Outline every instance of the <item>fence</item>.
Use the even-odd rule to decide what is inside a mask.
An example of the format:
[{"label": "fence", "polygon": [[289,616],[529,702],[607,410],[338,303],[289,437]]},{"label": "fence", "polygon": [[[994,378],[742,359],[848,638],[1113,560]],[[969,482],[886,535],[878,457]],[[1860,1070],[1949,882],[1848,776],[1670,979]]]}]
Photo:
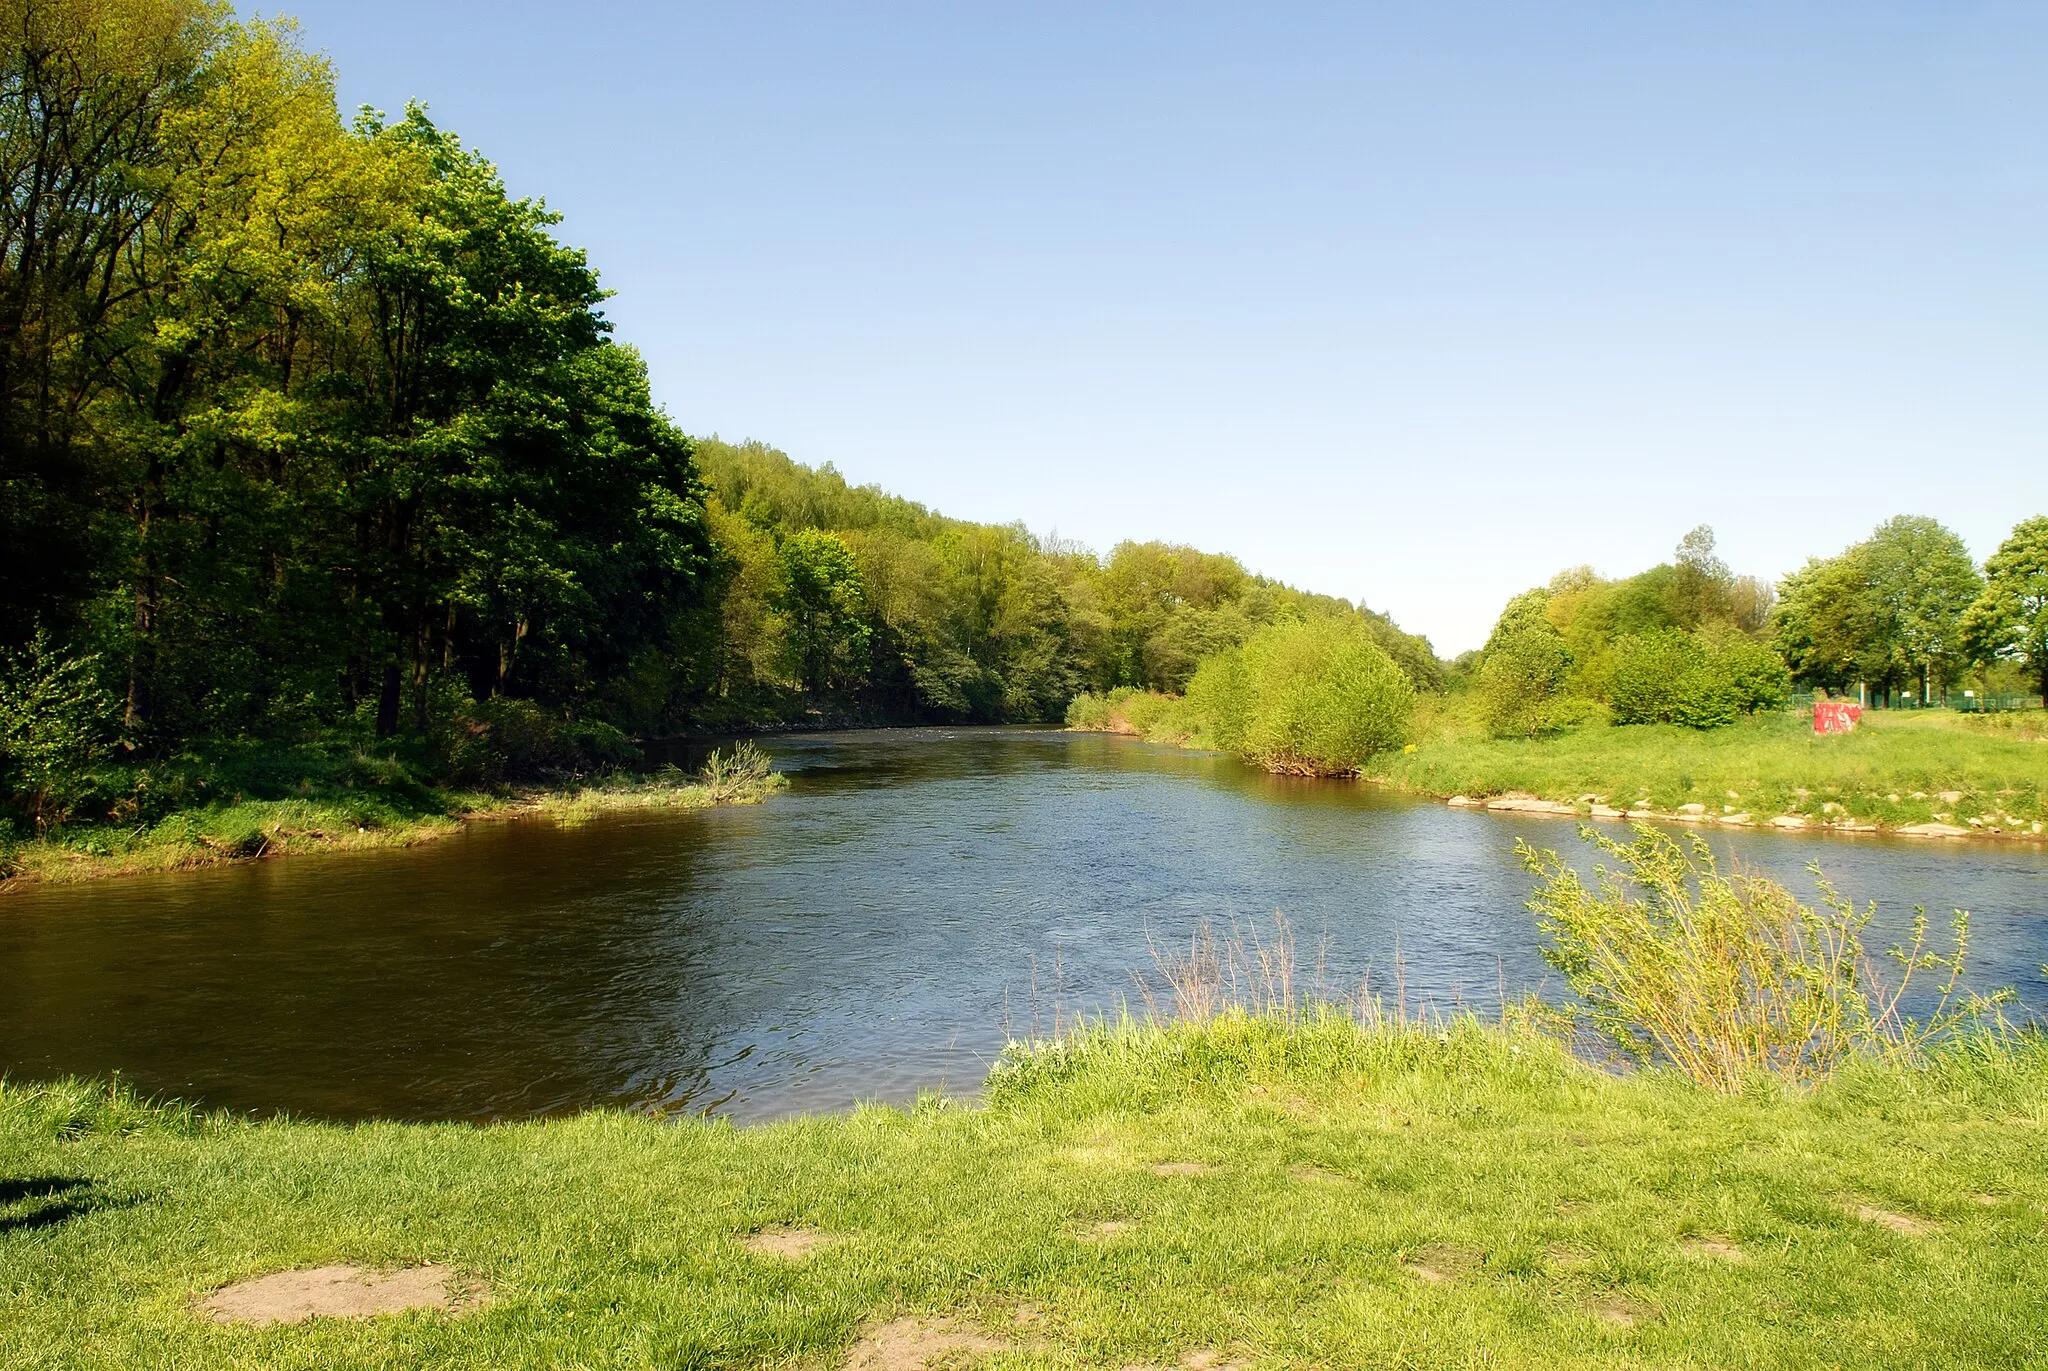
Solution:
[{"label": "fence", "polygon": [[[1937,699],[1923,705],[1916,695],[1898,691],[1888,704],[1881,704],[1877,695],[1873,694],[1864,703],[1866,708],[1898,710],[1947,709],[1962,713],[2000,713],[2036,708],[2037,697],[2025,695],[1978,695],[1968,692],[1953,693],[1946,702]],[[1792,692],[1787,698],[1786,708],[1789,712],[1810,714],[1817,692]],[[1840,698],[1853,698],[1845,693]]]}]

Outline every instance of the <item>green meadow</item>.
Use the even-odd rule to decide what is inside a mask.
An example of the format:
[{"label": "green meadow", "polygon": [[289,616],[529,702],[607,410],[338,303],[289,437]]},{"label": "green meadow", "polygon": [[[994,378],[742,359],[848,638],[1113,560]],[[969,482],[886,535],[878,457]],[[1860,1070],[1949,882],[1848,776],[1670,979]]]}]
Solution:
[{"label": "green meadow", "polygon": [[[1291,1018],[1227,1014],[1204,1026],[1106,1026],[1006,1056],[981,1097],[756,1126],[603,1113],[494,1126],[318,1123],[202,1116],[89,1083],[0,1086],[0,1362],[11,1367],[856,1367],[937,1364],[1001,1367],[2018,1367],[2048,1364],[2048,1054],[2036,1046],[1946,1047],[1911,1067],[1856,1063],[1812,1091],[1715,1095],[1664,1071],[1609,1075],[1540,1037],[1467,1022],[1368,1027],[1334,1013]],[[465,1307],[256,1327],[214,1321],[200,1301],[233,1281],[345,1261],[378,1270],[445,1262],[469,1290]],[[760,1234],[803,1237],[779,1253],[749,1248]]]}]

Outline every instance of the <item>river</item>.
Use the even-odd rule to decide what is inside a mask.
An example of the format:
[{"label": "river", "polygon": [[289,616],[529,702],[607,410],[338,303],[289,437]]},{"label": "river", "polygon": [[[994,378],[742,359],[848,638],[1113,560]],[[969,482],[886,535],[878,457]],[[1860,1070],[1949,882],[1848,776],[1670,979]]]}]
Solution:
[{"label": "river", "polygon": [[[1140,982],[1203,925],[1271,938],[1276,911],[1292,930],[1299,985],[1352,995],[1367,976],[1392,1000],[1397,964],[1410,1003],[1490,1008],[1502,988],[1559,990],[1542,961],[1513,841],[1576,848],[1571,822],[1452,809],[1351,783],[1265,776],[1227,759],[1110,737],[1015,729],[928,729],[776,738],[767,746],[793,785],[763,806],[681,814],[614,814],[571,828],[531,819],[480,825],[431,845],[19,891],[0,898],[0,1068],[16,1079],[117,1073],[141,1089],[233,1109],[335,1118],[494,1119],[608,1106],[758,1119],[976,1087],[1004,1040],[1143,1000]],[[1916,904],[1973,910],[1972,982],[2048,1003],[2048,852],[2038,847],[1738,832],[1713,837],[1724,855],[1811,888],[1803,868],[1816,858],[1850,898],[1882,901],[1879,928],[1895,934]]]}]

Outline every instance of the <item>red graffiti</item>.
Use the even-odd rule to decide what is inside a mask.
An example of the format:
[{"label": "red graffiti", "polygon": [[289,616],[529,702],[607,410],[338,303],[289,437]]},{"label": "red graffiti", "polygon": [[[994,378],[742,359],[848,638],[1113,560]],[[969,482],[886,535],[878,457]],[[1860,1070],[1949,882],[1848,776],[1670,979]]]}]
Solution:
[{"label": "red graffiti", "polygon": [[1859,704],[1837,701],[1815,700],[1813,708],[1813,731],[1817,734],[1830,734],[1853,732],[1863,709]]}]

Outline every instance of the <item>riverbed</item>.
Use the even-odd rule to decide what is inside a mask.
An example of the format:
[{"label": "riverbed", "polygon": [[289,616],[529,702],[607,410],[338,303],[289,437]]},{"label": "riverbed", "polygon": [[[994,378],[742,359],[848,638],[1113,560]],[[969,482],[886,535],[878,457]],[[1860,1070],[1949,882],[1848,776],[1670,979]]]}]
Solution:
[{"label": "riverbed", "polygon": [[[0,1068],[15,1078],[118,1074],[141,1089],[231,1109],[324,1117],[487,1120],[604,1106],[757,1119],[975,1089],[1006,1038],[1040,1035],[1085,1016],[1170,1004],[1157,969],[1206,928],[1272,947],[1278,915],[1292,940],[1296,990],[1489,1013],[1502,993],[1561,990],[1542,960],[1514,841],[1577,848],[1571,821],[1449,808],[1351,782],[1267,776],[1225,758],[1107,736],[1024,729],[923,729],[786,737],[767,744],[792,786],[760,807],[603,815],[574,827],[529,819],[479,825],[434,844],[19,891],[0,899]],[[1809,889],[1814,860],[1850,899],[1880,901],[1879,932],[1895,936],[1924,903],[1944,934],[1951,906],[1973,911],[1972,983],[2048,1003],[2048,850],[1743,831],[1712,836],[1723,856]]]}]

